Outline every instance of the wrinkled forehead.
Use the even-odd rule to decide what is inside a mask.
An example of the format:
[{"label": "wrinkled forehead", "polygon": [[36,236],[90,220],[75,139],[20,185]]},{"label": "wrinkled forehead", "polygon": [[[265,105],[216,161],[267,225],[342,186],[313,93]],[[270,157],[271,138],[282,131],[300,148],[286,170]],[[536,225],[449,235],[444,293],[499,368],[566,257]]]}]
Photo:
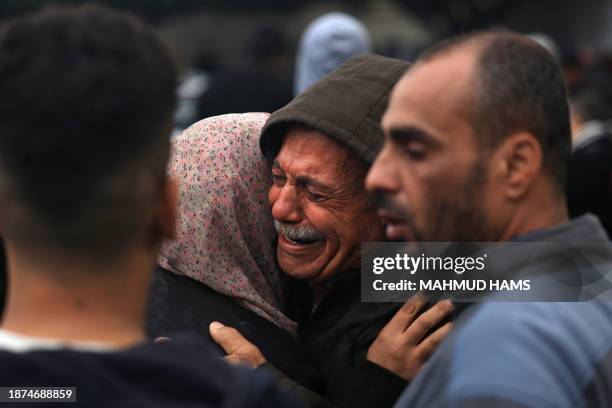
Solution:
[{"label": "wrinkled forehead", "polygon": [[355,179],[357,174],[364,172],[368,166],[347,147],[342,145],[326,135],[314,129],[300,126],[294,126],[287,129],[280,150],[273,163],[273,167],[278,167],[288,174],[294,177],[308,176],[321,178],[325,182],[349,181]]}]

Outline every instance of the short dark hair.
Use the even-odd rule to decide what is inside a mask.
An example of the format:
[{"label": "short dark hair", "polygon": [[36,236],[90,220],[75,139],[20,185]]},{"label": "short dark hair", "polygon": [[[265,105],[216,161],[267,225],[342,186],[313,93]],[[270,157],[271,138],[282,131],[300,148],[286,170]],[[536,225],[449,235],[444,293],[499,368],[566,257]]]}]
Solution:
[{"label": "short dark hair", "polygon": [[476,134],[482,146],[486,148],[495,147],[514,131],[528,131],[536,137],[542,147],[544,167],[550,174],[560,190],[564,190],[571,151],[571,133],[565,80],[560,66],[548,50],[527,37],[511,31],[496,29],[463,35],[441,43],[423,53],[418,61],[427,61],[438,55],[465,45],[474,45],[479,53],[473,80],[474,92],[471,96],[470,118]]},{"label": "short dark hair", "polygon": [[31,247],[44,245],[96,254],[122,248],[142,233],[145,218],[164,182],[168,157],[171,116],[175,106],[177,75],[173,59],[153,31],[131,15],[96,6],[83,6],[74,8],[55,8],[8,22],[0,30],[0,216],[4,234],[8,240]]},{"label": "short dark hair", "polygon": [[607,121],[612,119],[612,82],[607,78],[593,78],[585,81],[572,97],[570,97],[573,110],[577,113],[581,122],[596,121]]}]

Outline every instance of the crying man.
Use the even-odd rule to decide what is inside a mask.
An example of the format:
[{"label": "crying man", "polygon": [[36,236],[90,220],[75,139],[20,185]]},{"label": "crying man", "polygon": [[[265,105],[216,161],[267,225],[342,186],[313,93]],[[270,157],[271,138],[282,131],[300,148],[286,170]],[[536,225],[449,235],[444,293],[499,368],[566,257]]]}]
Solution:
[{"label": "crying man", "polygon": [[279,265],[285,273],[295,278],[308,281],[313,288],[325,284],[333,275],[360,268],[360,242],[365,241],[382,241],[384,236],[383,225],[366,193],[364,182],[368,167],[366,163],[344,146],[319,131],[309,127],[295,125],[288,128],[279,151],[272,165],[273,184],[268,195],[278,234],[277,254]]},{"label": "crying man", "polygon": [[[386,340],[373,342],[402,305],[397,303],[379,303],[361,302],[360,242],[385,241],[385,226],[375,207],[376,197],[369,196],[365,188],[366,175],[385,139],[380,124],[391,89],[408,67],[406,62],[366,53],[351,59],[299,95],[288,105],[272,114],[262,129],[260,146],[272,173],[272,183],[268,196],[278,236],[277,255],[279,266],[285,274],[309,284],[297,284],[294,292],[289,288],[286,311],[298,324],[298,341],[309,365],[316,370],[316,386],[313,390],[336,406],[362,407],[391,406],[448,330],[427,335],[451,310],[436,306],[426,310],[425,301],[413,301],[399,317],[408,316],[408,321],[398,324],[404,328],[415,326],[404,334],[386,336],[404,339],[410,346],[406,353],[415,358],[399,370],[388,362]],[[214,338],[229,352],[234,362],[266,361],[258,349],[231,330],[227,336],[213,334]],[[300,389],[285,379],[281,382],[293,393]],[[312,375],[312,370],[303,370],[306,375]],[[294,379],[298,370],[291,369]]]}]

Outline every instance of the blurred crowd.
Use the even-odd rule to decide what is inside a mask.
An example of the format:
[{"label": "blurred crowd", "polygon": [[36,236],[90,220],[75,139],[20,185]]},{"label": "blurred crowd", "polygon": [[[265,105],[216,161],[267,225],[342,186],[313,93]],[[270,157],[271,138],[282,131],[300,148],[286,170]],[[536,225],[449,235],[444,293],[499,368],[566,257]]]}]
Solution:
[{"label": "blurred crowd", "polygon": [[[284,106],[308,87],[352,56],[375,51],[368,28],[355,17],[339,12],[331,12],[318,17],[307,26],[300,38],[293,66],[293,78],[288,77],[282,67],[290,48],[280,29],[272,25],[262,26],[253,33],[244,54],[245,63],[240,70],[220,69],[213,63],[211,54],[203,53],[209,58],[196,58],[195,65],[187,70],[178,91],[179,103],[175,118],[175,135],[200,119],[226,113],[247,112],[273,112]],[[530,37],[548,50],[563,68],[570,103],[573,147],[573,171],[568,182],[567,198],[570,214],[574,217],[590,212],[598,216],[608,233],[612,233],[612,161],[610,161],[609,128],[612,117],[612,53],[605,50],[584,49],[564,50],[548,35],[541,33],[528,33]],[[376,52],[389,57],[405,59],[406,53],[394,47]]]},{"label": "blurred crowd", "polygon": [[[281,68],[290,46],[276,26],[261,26],[251,35],[240,70],[224,67],[205,49],[182,73],[157,33],[134,15],[100,6],[56,7],[0,24],[0,235],[4,243],[0,340],[0,387],[25,390],[25,397],[0,390],[0,402],[54,403],[63,397],[46,391],[73,389],[77,406],[126,407],[387,407],[605,407],[612,404],[612,110],[612,54],[591,51],[565,52],[546,34],[490,29],[445,39],[427,47],[412,60],[375,49],[368,27],[350,14],[332,12],[313,19],[299,39],[292,77]],[[498,293],[464,294],[463,301],[412,291],[400,302],[363,302],[362,242],[410,242],[491,243],[498,262],[489,273],[497,280],[529,280],[533,290],[514,302]]]}]

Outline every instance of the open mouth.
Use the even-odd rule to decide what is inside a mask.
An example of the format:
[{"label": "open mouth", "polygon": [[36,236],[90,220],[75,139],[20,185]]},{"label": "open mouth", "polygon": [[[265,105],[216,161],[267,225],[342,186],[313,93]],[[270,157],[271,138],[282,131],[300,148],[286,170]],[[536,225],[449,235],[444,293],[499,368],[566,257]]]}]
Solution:
[{"label": "open mouth", "polygon": [[312,247],[325,242],[326,240],[325,236],[314,228],[305,224],[299,225],[279,222],[278,220],[274,220],[275,229],[277,230],[279,239],[279,244],[287,247],[288,250],[295,251]]},{"label": "open mouth", "polygon": [[316,237],[310,238],[311,237],[297,238],[291,238],[287,235],[281,234],[282,237],[287,241],[292,244],[297,245],[309,245],[318,243],[323,241],[323,240]]}]

